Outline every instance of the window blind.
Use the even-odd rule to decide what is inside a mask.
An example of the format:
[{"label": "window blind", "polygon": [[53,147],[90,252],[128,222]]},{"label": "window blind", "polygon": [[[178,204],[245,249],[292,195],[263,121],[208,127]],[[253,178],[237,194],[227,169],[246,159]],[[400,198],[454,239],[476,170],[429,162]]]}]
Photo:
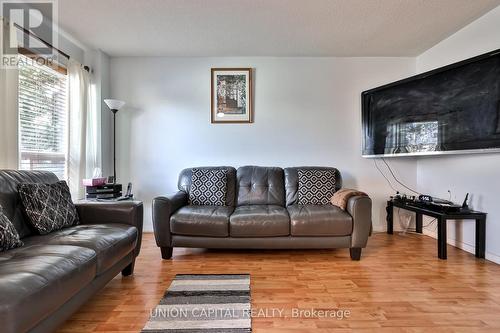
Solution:
[{"label": "window blind", "polygon": [[18,97],[19,119],[20,169],[29,170],[42,170],[54,172],[61,179],[66,179],[67,131],[68,124],[67,117],[67,76],[49,67],[38,64],[30,58],[20,54],[19,69],[19,90]]}]

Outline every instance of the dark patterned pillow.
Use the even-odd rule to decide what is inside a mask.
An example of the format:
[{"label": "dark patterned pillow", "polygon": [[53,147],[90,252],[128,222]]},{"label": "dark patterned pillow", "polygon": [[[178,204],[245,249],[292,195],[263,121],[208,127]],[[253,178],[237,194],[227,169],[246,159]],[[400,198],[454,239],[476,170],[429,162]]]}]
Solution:
[{"label": "dark patterned pillow", "polygon": [[335,192],[336,179],[334,170],[320,170],[298,169],[298,205],[323,205],[330,204],[330,200]]},{"label": "dark patterned pillow", "polygon": [[226,205],[227,186],[227,175],[228,171],[225,169],[202,169],[192,168],[192,179],[189,194],[189,201],[191,205],[201,205],[224,206]]},{"label": "dark patterned pillow", "polygon": [[60,181],[53,184],[32,184],[30,183],[20,184],[18,190],[27,216],[32,226],[41,234],[47,234],[53,231],[78,224],[79,220],[75,205],[72,202],[69,188],[65,181]]},{"label": "dark patterned pillow", "polygon": [[7,250],[22,246],[23,242],[21,241],[18,233],[14,226],[11,222],[3,212],[0,206],[0,252],[7,251]]}]

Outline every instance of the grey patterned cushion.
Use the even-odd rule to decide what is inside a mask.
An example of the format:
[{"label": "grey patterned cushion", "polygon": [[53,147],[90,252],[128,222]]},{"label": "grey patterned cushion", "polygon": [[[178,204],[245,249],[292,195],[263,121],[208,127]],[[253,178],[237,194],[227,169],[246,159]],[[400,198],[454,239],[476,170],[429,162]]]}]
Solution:
[{"label": "grey patterned cushion", "polygon": [[202,169],[192,168],[192,179],[189,194],[189,201],[191,205],[201,205],[224,206],[226,205],[227,186],[227,175],[228,171],[225,169]]},{"label": "grey patterned cushion", "polygon": [[18,233],[14,226],[11,222],[3,212],[0,206],[0,252],[7,251],[7,250],[22,246],[23,242],[21,241]]},{"label": "grey patterned cushion", "polygon": [[53,184],[20,184],[18,190],[28,219],[33,227],[41,234],[47,234],[53,231],[78,224],[79,221],[76,209],[71,199],[69,188],[65,181],[60,181]]},{"label": "grey patterned cushion", "polygon": [[320,170],[298,169],[298,205],[323,205],[330,204],[330,200],[335,192],[336,179],[334,170]]}]

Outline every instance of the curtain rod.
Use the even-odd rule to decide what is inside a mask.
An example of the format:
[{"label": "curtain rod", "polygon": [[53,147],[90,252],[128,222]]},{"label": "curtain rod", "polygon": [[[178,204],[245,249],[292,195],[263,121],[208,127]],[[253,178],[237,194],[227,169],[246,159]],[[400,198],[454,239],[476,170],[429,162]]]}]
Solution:
[{"label": "curtain rod", "polygon": [[[69,55],[63,51],[55,47],[38,36],[30,31],[30,30],[25,28],[21,26],[14,22],[14,26],[22,31],[26,34],[32,37],[40,42],[53,50],[57,51],[60,54],[69,60],[70,59],[70,55]],[[83,66],[86,71],[90,72],[90,68],[87,66]]]},{"label": "curtain rod", "polygon": [[25,28],[21,26],[16,23],[14,23],[14,26],[19,29],[23,31],[26,34],[34,38],[48,47],[56,51],[69,60],[70,58],[70,56],[66,53],[59,49],[55,47],[38,36],[30,31],[30,30]]}]

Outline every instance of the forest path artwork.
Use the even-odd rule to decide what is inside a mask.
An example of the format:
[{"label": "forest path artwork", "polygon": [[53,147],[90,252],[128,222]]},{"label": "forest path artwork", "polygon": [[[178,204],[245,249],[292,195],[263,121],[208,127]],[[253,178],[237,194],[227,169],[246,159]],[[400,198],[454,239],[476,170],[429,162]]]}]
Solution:
[{"label": "forest path artwork", "polygon": [[212,123],[251,123],[253,119],[251,104],[252,104],[252,68],[212,68],[211,73],[211,119]]}]

